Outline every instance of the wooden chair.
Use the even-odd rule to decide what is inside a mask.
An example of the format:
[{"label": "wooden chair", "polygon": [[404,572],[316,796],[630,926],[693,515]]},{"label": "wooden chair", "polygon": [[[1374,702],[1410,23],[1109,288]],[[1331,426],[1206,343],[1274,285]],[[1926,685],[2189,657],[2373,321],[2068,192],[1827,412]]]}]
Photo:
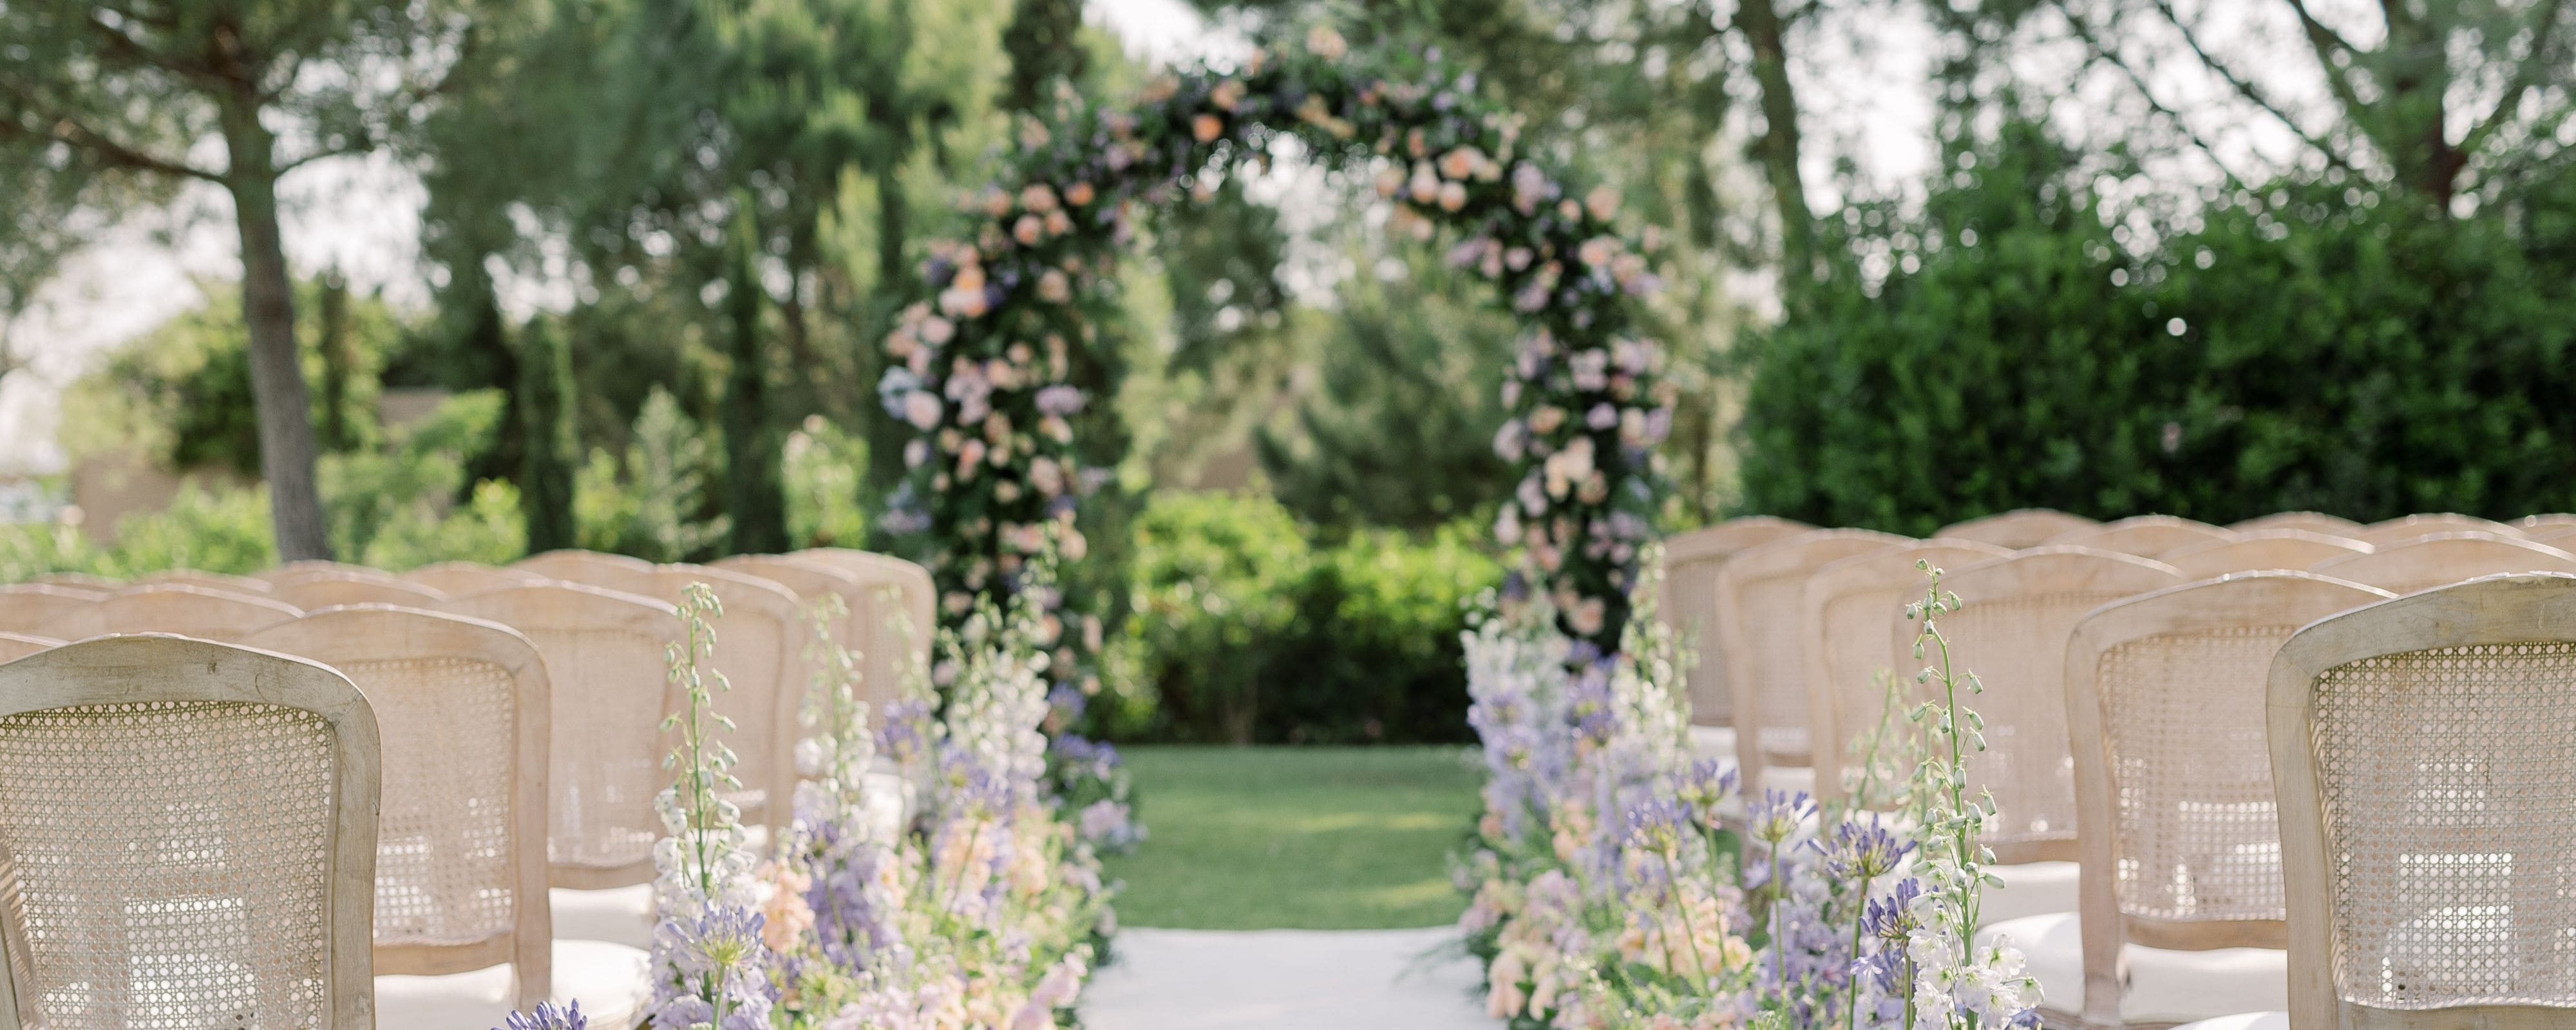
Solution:
[{"label": "wooden chair", "polygon": [[377,724],[366,700],[340,673],[302,658],[156,634],[67,644],[0,666],[0,883],[10,886],[0,910],[0,1025],[58,1028],[187,1027],[365,1027],[373,1025],[370,936],[379,789]]},{"label": "wooden chair", "polygon": [[2568,941],[2576,920],[2576,894],[2567,889],[2576,854],[2576,705],[2576,577],[2518,574],[2483,578],[2348,612],[2300,630],[2278,653],[2269,676],[2269,740],[2279,799],[2290,967],[2289,1024],[2302,1029],[2565,1026],[2576,1017],[2576,966]]},{"label": "wooden chair", "polygon": [[342,572],[309,572],[279,581],[272,596],[281,601],[309,611],[341,605],[380,604],[417,608],[433,608],[445,599],[446,595],[436,590],[378,574],[353,574]]},{"label": "wooden chair", "polygon": [[2289,511],[2256,517],[2231,524],[2228,528],[2247,534],[2276,530],[2298,530],[2331,537],[2352,537],[2363,529],[2363,524],[2337,516],[2310,511]]},{"label": "wooden chair", "polygon": [[2033,508],[2013,510],[1958,522],[1944,527],[1933,534],[1934,539],[1959,539],[1985,543],[2016,550],[2037,546],[2054,537],[2095,527],[2100,524],[2096,520],[2052,509]]},{"label": "wooden chair", "polygon": [[2099,607],[2077,624],[2065,651],[2064,670],[2080,834],[2080,912],[2031,916],[1991,927],[2019,943],[2042,984],[2046,1022],[2078,1014],[2082,1026],[2100,1028],[2162,1024],[2280,1006],[2286,996],[2278,833],[2264,732],[2264,686],[2273,653],[2304,623],[2389,597],[2387,592],[2300,572],[2266,571],[2168,588]]},{"label": "wooden chair", "polygon": [[158,586],[187,586],[256,596],[268,594],[272,588],[266,581],[249,577],[187,569],[173,569],[146,574],[119,588],[119,592]]},{"label": "wooden chair", "polygon": [[531,585],[547,581],[545,577],[526,571],[462,561],[439,562],[399,574],[398,579],[438,591],[452,597],[515,586]]},{"label": "wooden chair", "polygon": [[[1719,572],[1716,590],[1720,647],[1729,662],[1728,679],[1733,695],[1735,752],[1742,782],[1756,795],[1767,786],[1812,791],[1808,717],[1812,687],[1799,608],[1808,580],[1823,567],[1853,556],[1912,544],[1907,538],[1865,530],[1820,528],[1738,552]],[[1776,783],[1763,778],[1767,766],[1781,766]]]},{"label": "wooden chair", "polygon": [[[794,552],[787,557],[818,562],[853,574],[869,590],[875,615],[864,627],[864,636],[847,643],[860,651],[865,680],[895,685],[915,671],[929,668],[938,628],[937,589],[929,571],[919,564],[893,556],[842,548],[816,548]],[[903,615],[900,621],[890,617],[898,611]],[[891,598],[884,596],[890,589],[897,595]]]},{"label": "wooden chair", "polygon": [[551,579],[580,583],[587,582],[608,571],[621,570],[638,573],[649,572],[654,563],[630,556],[575,549],[561,549],[529,556],[511,564],[509,568]]},{"label": "wooden chair", "polygon": [[525,636],[496,622],[380,605],[334,608],[260,630],[243,643],[324,662],[352,679],[378,713],[383,736],[383,796],[379,824],[374,923],[379,1027],[497,1026],[510,1011],[579,998],[587,1014],[611,1026],[631,1023],[645,1001],[647,955],[633,947],[596,941],[553,940],[547,860],[550,693],[543,657]]},{"label": "wooden chair", "polygon": [[[841,646],[853,646],[851,642],[870,639],[879,605],[876,594],[856,575],[809,560],[773,555],[740,555],[714,561],[710,567],[773,582],[797,596],[800,610],[827,595],[840,596],[846,612],[830,627],[834,641]],[[863,655],[861,693],[873,712],[879,712],[901,698],[901,680],[882,677]],[[800,660],[805,645],[811,642],[810,633],[800,628],[796,639]]]},{"label": "wooden chair", "polygon": [[2119,520],[2088,529],[2063,534],[2048,541],[2048,545],[2081,547],[2148,558],[2156,558],[2185,548],[2235,540],[2238,536],[2234,531],[2187,519],[2164,515],[2142,515]]},{"label": "wooden chair", "polygon": [[0,662],[10,661],[62,644],[59,640],[31,635],[0,631]]},{"label": "wooden chair", "polygon": [[50,584],[28,583],[0,587],[0,631],[33,633],[45,627],[64,622],[88,610],[108,595],[92,593],[75,588]]},{"label": "wooden chair", "polygon": [[[1686,688],[1694,727],[1723,727],[1731,724],[1733,698],[1727,686],[1727,668],[1717,629],[1716,579],[1730,557],[1746,549],[1812,530],[1807,524],[1768,516],[1744,516],[1667,538],[1663,551],[1663,580],[1659,602],[1660,615],[1675,634],[1681,646],[1696,653],[1696,660],[1688,665]],[[1725,754],[1733,755],[1731,738],[1723,743]]]},{"label": "wooden chair", "polygon": [[102,596],[123,586],[117,581],[92,574],[75,572],[52,572],[31,577],[27,582],[33,584],[55,586],[71,590],[87,592]]},{"label": "wooden chair", "polygon": [[301,616],[302,610],[269,598],[185,585],[155,584],[128,588],[39,628],[41,634],[71,641],[109,633],[171,633],[211,640],[231,640],[268,625]]},{"label": "wooden chair", "polygon": [[2576,525],[2561,526],[2545,525],[2534,528],[2530,533],[2529,539],[2533,542],[2568,550],[2575,551],[2570,545],[2576,542]]},{"label": "wooden chair", "polygon": [[2490,574],[2527,571],[2576,572],[2576,556],[2555,547],[2480,533],[2448,533],[2391,543],[2370,553],[2330,559],[2311,567],[2322,574],[2374,586],[2403,595]]},{"label": "wooden chair", "polygon": [[543,657],[551,693],[548,767],[550,882],[553,886],[556,936],[610,941],[644,949],[650,945],[652,848],[664,832],[653,802],[670,777],[660,764],[669,743],[659,724],[682,700],[669,680],[665,649],[681,632],[673,606],[648,597],[567,583],[544,583],[450,598],[440,610],[503,624],[530,638]]},{"label": "wooden chair", "polygon": [[2331,559],[2372,551],[2371,546],[2352,539],[2295,529],[2278,528],[2252,531],[2233,541],[2217,541],[2176,550],[2159,558],[2191,579],[2204,579],[2232,573],[2259,570],[2304,570]]},{"label": "wooden chair", "polygon": [[2467,532],[2484,533],[2507,538],[2521,538],[2525,533],[2516,527],[2486,519],[2454,513],[2430,513],[2405,516],[2368,525],[2352,536],[2357,539],[2381,547],[2433,535]]},{"label": "wooden chair", "polygon": [[[1905,685],[1901,697],[1914,698],[1911,663],[1890,664],[1890,640],[1910,640],[1916,624],[1904,618],[1906,605],[1920,599],[1929,581],[1919,562],[1954,571],[2011,555],[2010,549],[1970,539],[1936,539],[1870,551],[1827,564],[1805,580],[1797,613],[1806,665],[1815,795],[1820,799],[1840,799],[1849,793],[1846,770],[1853,741],[1880,725],[1887,699],[1879,681],[1883,671]],[[1901,711],[1894,717],[1901,726],[1908,717]]]},{"label": "wooden chair", "polygon": [[799,735],[797,718],[811,675],[803,654],[810,635],[798,595],[775,582],[732,570],[692,564],[649,565],[640,570],[602,563],[564,569],[588,577],[583,584],[649,597],[676,605],[688,585],[705,582],[725,609],[718,623],[713,665],[726,676],[731,691],[715,699],[718,710],[736,721],[736,729],[725,737],[741,761],[735,773],[746,789],[728,796],[742,811],[746,824],[767,825],[774,838],[787,826],[797,774],[792,752]]},{"label": "wooden chair", "polygon": [[2509,524],[2523,531],[2528,536],[2536,539],[2543,533],[2555,533],[2576,531],[2576,513],[2545,513],[2530,515]]},{"label": "wooden chair", "polygon": [[[1985,691],[1969,702],[1983,717],[1988,748],[1972,762],[1972,788],[1992,788],[1998,807],[1998,825],[1986,835],[2001,863],[2075,860],[2076,817],[2065,708],[2064,657],[2074,628],[2093,608],[2183,583],[2173,567],[2131,555],[2063,546],[2028,551],[1951,574],[1942,585],[1962,598],[1963,608],[1942,620],[1957,670],[1977,673]],[[1936,660],[1930,655],[1918,663],[1911,657],[1909,636],[1897,656],[1912,670]]]}]

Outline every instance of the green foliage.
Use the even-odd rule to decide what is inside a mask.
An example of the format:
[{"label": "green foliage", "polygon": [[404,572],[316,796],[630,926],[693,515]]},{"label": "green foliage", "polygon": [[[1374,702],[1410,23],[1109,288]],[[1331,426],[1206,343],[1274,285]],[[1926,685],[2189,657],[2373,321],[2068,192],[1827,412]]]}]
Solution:
[{"label": "green foliage", "polygon": [[716,471],[716,458],[699,426],[686,415],[669,392],[655,388],[636,419],[623,460],[597,448],[578,473],[574,502],[578,547],[631,555],[660,563],[706,558],[728,531],[728,519],[710,511],[706,482]]},{"label": "green foliage", "polygon": [[2096,175],[2026,122],[2013,122],[1938,177],[1918,216],[1884,204],[1853,209],[1837,242],[1860,257],[1761,341],[1744,431],[1746,507],[1820,523],[1920,533],[1957,518],[2037,504],[2105,518],[2153,510],[2221,522],[2277,510],[2314,509],[2368,521],[2413,511],[2452,510],[2504,518],[2576,504],[2576,410],[2563,401],[2576,386],[2575,329],[2550,313],[2571,270],[2551,215],[2442,218],[2399,196],[2329,181],[2220,196],[2186,219],[2127,209],[2111,219],[2089,190]]},{"label": "green foliage", "polygon": [[724,502],[732,521],[728,549],[738,553],[776,553],[786,549],[787,540],[779,439],[770,402],[769,364],[764,353],[762,263],[763,258],[747,192],[736,191],[737,215],[729,229],[728,272],[725,297],[727,364],[721,408],[725,443]]},{"label": "green foliage", "polygon": [[452,396],[423,422],[391,431],[383,448],[326,457],[319,469],[334,550],[346,560],[388,570],[401,570],[444,560],[468,560],[499,564],[526,553],[526,539],[515,489],[503,481],[479,482],[460,510],[454,504],[467,480],[467,460],[487,446],[507,401],[498,391],[486,390]]},{"label": "green foliage", "polygon": [[1338,543],[1317,545],[1312,528],[1300,523],[1277,501],[1252,495],[1167,492],[1153,496],[1136,522],[1135,560],[1130,566],[1133,613],[1111,658],[1114,682],[1145,693],[1110,698],[1104,720],[1121,737],[1225,742],[1354,743],[1464,740],[1460,645],[1465,599],[1501,580],[1501,564],[1476,548],[1483,530],[1466,522],[1445,527],[1424,542],[1386,531],[1356,533]]},{"label": "green foliage", "polygon": [[869,458],[865,439],[818,416],[812,416],[784,442],[782,464],[785,483],[787,534],[794,547],[859,546],[866,539],[866,513],[859,500]]},{"label": "green foliage", "polygon": [[248,574],[277,565],[268,501],[263,491],[250,488],[199,489],[186,487],[163,511],[131,513],[117,521],[114,546],[90,559],[81,570],[123,579],[162,569],[185,568],[232,574]]},{"label": "green foliage", "polygon": [[[65,409],[76,415],[65,436],[93,446],[111,442],[131,444],[178,470],[213,467],[256,477],[261,467],[240,290],[231,283],[201,283],[206,302],[177,315],[115,351],[103,367],[76,384]],[[338,383],[336,388],[311,392],[313,421],[340,428],[327,442],[341,450],[365,447],[379,437],[375,412],[380,390],[377,374],[389,354],[401,347],[406,329],[399,315],[377,297],[350,297],[342,291],[336,322],[315,317],[297,328],[306,379]],[[335,308],[321,299],[335,287],[312,281],[299,284],[303,311],[321,313]],[[337,359],[324,353],[325,338],[336,341]]]},{"label": "green foliage", "polygon": [[580,488],[573,467],[581,451],[574,420],[577,401],[567,342],[560,327],[552,319],[540,318],[530,323],[522,332],[521,352],[516,363],[520,379],[515,395],[519,425],[526,435],[518,448],[522,461],[519,477],[526,543],[533,551],[541,552],[573,546],[577,536],[575,517]]}]

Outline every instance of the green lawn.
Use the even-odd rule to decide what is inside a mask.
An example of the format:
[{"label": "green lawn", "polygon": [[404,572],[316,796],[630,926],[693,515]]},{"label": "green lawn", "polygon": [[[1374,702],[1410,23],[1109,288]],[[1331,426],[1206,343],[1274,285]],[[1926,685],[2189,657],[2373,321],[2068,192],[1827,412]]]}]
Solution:
[{"label": "green lawn", "polygon": [[1190,929],[1350,929],[1416,927],[1454,922],[1464,904],[1447,879],[1447,856],[1461,841],[1478,809],[1479,772],[1466,749],[1454,747],[1167,747],[1122,748],[1135,778],[1139,811],[1151,834],[1132,855],[1109,858],[1107,872],[1127,885],[1115,903],[1122,925]]}]

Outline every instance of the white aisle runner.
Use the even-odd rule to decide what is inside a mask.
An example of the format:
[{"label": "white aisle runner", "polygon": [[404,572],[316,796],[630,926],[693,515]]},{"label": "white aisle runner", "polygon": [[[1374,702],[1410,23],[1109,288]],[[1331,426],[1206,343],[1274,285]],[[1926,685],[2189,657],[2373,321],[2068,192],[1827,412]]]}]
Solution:
[{"label": "white aisle runner", "polygon": [[1086,1030],[1495,1030],[1502,1024],[1484,1015],[1477,963],[1457,947],[1455,929],[1439,928],[1356,931],[1209,931],[1127,928],[1113,938],[1117,961],[1099,973],[1078,1005]]}]

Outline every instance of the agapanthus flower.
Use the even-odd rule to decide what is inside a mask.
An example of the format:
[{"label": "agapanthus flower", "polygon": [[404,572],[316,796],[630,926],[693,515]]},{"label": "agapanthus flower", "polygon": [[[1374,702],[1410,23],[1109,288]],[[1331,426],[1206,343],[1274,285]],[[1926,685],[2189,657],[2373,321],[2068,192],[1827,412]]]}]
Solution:
[{"label": "agapanthus flower", "polygon": [[587,1030],[587,1021],[581,1012],[577,998],[566,1007],[558,1007],[550,1002],[541,1002],[530,1013],[512,1012],[505,1019],[505,1027],[491,1030]]}]

